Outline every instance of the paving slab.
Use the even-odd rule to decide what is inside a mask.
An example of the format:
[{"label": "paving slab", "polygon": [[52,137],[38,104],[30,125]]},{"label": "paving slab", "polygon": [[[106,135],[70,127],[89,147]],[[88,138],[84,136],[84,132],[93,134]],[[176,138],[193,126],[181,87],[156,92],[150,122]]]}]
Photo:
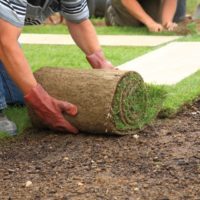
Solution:
[{"label": "paving slab", "polygon": [[175,84],[199,70],[200,70],[200,42],[172,42],[165,46],[132,60],[117,67],[121,70],[128,70],[135,71],[141,74],[145,82],[149,83],[158,84],[165,84],[170,85]]},{"label": "paving slab", "polygon": [[[104,46],[156,46],[176,40],[180,38],[182,36],[141,36],[143,35],[138,36],[134,35],[135,36],[123,35],[98,35],[99,40],[101,45]],[[54,34],[22,34],[19,39],[19,42],[23,44],[39,44],[60,45],[73,45],[75,44],[73,40],[70,35],[64,34],[58,34],[60,35]]]}]

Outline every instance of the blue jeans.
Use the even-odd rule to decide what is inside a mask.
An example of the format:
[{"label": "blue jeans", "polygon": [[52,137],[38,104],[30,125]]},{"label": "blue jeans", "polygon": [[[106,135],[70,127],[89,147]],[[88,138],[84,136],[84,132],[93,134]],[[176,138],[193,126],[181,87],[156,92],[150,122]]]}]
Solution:
[{"label": "blue jeans", "polygon": [[178,0],[177,9],[175,14],[174,19],[175,22],[179,22],[184,19],[184,18],[186,14],[186,0]]},{"label": "blue jeans", "polygon": [[0,60],[0,110],[1,110],[7,107],[8,104],[14,105],[14,104],[18,105],[22,105],[24,104],[24,100],[23,95],[19,88],[16,85],[11,79],[7,73],[4,67],[4,66]]}]

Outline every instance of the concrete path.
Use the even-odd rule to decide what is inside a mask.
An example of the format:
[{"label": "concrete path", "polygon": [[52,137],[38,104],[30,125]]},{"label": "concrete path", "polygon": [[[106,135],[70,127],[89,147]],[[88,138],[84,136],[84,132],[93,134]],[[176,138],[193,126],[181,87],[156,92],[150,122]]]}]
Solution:
[{"label": "concrete path", "polygon": [[144,79],[146,83],[163,84],[167,84],[169,85],[178,83],[178,82],[199,70],[200,70],[200,42],[173,42],[163,47],[146,54],[133,60],[121,65],[121,66],[117,67],[122,70],[129,70],[136,71],[141,74]]},{"label": "concrete path", "polygon": [[[98,37],[101,45],[106,46],[155,46],[170,42],[180,38],[180,36],[140,36],[110,35],[99,35]],[[21,44],[39,44],[60,45],[74,45],[74,41],[72,39],[70,35],[66,35],[46,34],[22,34],[19,40]]]}]

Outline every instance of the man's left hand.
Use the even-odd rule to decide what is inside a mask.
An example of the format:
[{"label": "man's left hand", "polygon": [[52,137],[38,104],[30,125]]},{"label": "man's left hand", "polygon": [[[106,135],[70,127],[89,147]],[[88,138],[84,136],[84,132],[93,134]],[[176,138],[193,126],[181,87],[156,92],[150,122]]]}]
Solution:
[{"label": "man's left hand", "polygon": [[164,27],[169,31],[174,31],[174,30],[178,25],[176,23],[172,22],[168,22],[164,24]]}]

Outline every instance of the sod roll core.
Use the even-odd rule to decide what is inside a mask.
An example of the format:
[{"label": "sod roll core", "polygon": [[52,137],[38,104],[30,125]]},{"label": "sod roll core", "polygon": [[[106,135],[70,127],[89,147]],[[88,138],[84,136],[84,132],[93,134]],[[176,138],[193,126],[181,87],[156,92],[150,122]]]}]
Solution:
[{"label": "sod roll core", "polygon": [[[139,128],[141,122],[145,115],[147,102],[144,82],[139,74],[135,72],[122,71],[118,70],[82,70],[46,67],[35,72],[35,76],[37,80],[50,95],[60,100],[67,101],[77,105],[78,109],[78,114],[75,118],[67,115],[64,117],[82,132],[97,133],[116,134],[120,135],[131,134],[135,129]],[[31,110],[30,115],[34,124],[39,127],[41,126],[41,122],[37,118]]]}]

